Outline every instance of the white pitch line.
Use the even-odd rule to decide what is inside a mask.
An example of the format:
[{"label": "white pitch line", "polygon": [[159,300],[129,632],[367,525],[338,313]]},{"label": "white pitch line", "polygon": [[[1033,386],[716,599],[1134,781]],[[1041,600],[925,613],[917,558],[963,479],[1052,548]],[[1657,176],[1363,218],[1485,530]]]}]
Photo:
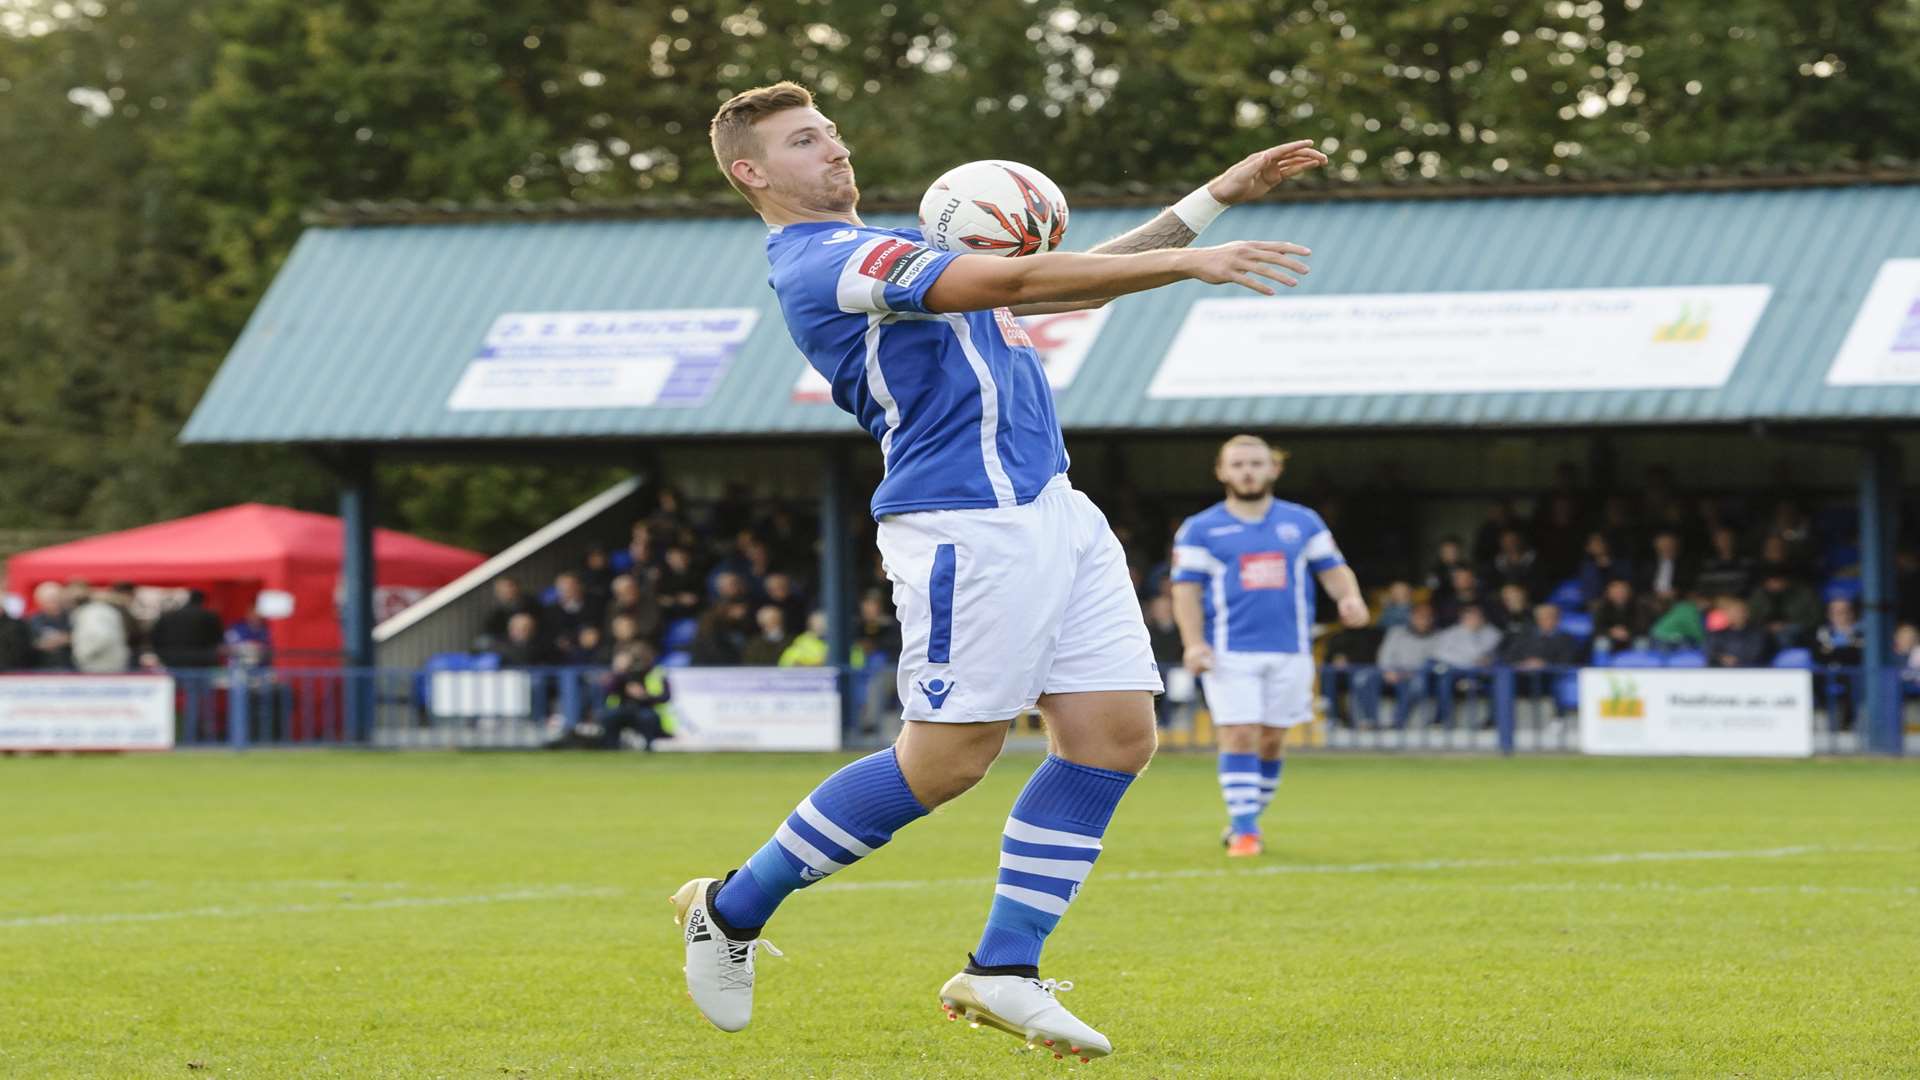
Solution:
[{"label": "white pitch line", "polygon": [[[1204,879],[1250,876],[1359,874],[1473,869],[1595,865],[1789,858],[1805,855],[1850,852],[1897,850],[1884,848],[1799,845],[1761,849],[1621,852],[1584,855],[1558,855],[1505,859],[1438,859],[1337,864],[1302,864],[1270,863],[1252,867],[1230,866],[1168,870],[1136,870],[1094,875],[1102,882]],[[978,877],[917,880],[825,882],[814,891],[901,890],[993,883],[994,878]]]},{"label": "white pitch line", "polygon": [[492,893],[437,897],[393,897],[374,900],[251,906],[216,906],[170,911],[101,913],[58,913],[0,919],[0,929],[9,928],[154,922],[202,918],[241,918],[272,915],[444,907],[502,903],[527,902],[617,896],[626,891],[615,887],[585,887],[564,885],[511,890]]}]

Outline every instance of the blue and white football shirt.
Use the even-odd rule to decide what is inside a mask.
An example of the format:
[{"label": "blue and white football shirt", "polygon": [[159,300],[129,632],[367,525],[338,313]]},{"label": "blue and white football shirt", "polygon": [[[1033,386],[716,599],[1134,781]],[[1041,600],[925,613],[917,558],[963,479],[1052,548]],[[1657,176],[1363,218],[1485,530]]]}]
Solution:
[{"label": "blue and white football shirt", "polygon": [[775,227],[767,242],[771,285],[778,296],[790,334],[811,365],[831,382],[833,402],[854,416],[880,443],[886,474],[872,497],[872,515],[941,509],[1008,507],[1029,503],[1068,463],[1050,386],[1030,341],[1009,309],[933,314],[923,306],[927,290],[957,255],[928,248],[918,229],[878,229],[829,221]]},{"label": "blue and white football shirt", "polygon": [[1345,564],[1324,521],[1313,510],[1275,498],[1261,521],[1249,522],[1231,514],[1223,501],[1185,520],[1174,538],[1173,581],[1201,583],[1206,637],[1216,652],[1309,653],[1316,581],[1312,576]]}]

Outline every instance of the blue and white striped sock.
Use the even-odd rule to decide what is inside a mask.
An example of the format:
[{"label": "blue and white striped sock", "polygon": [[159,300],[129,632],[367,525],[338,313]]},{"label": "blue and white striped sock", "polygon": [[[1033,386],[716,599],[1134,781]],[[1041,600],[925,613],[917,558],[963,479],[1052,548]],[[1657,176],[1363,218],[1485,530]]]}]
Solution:
[{"label": "blue and white striped sock", "polygon": [[1259,761],[1260,782],[1259,787],[1261,807],[1262,812],[1272,803],[1279,785],[1285,759],[1263,759]]},{"label": "blue and white striped sock", "polygon": [[987,968],[1010,967],[1037,968],[1042,946],[1080,889],[1101,850],[1101,839],[1118,803],[1135,777],[1131,774],[1081,765],[1049,755],[1019,795],[1005,826],[995,896],[980,943],[973,954],[973,964]]},{"label": "blue and white striped sock", "polygon": [[1234,834],[1255,834],[1259,833],[1258,818],[1262,808],[1260,763],[1256,754],[1221,752],[1218,761],[1219,782]]},{"label": "blue and white striped sock", "polygon": [[896,830],[928,813],[910,791],[891,747],[851,763],[832,775],[799,804],[773,836],[716,894],[712,908],[725,925],[743,931],[763,926],[786,896],[847,866],[887,843]]}]

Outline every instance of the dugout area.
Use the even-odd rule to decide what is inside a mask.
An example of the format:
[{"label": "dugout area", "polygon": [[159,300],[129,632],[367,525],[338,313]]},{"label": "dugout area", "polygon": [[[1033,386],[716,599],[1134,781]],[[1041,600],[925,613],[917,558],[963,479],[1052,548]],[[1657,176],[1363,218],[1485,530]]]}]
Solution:
[{"label": "dugout area", "polygon": [[[1047,353],[1078,484],[1099,498],[1195,508],[1214,496],[1207,461],[1221,435],[1254,430],[1297,452],[1282,494],[1310,501],[1314,487],[1410,509],[1381,545],[1421,554],[1441,532],[1466,530],[1487,499],[1538,495],[1561,463],[1616,491],[1662,465],[1690,492],[1763,495],[1785,484],[1820,504],[1857,505],[1870,716],[1886,718],[1884,749],[1897,752],[1897,704],[1888,685],[1895,548],[1920,402],[1920,377],[1836,363],[1861,351],[1863,308],[1920,305],[1901,274],[1920,257],[1920,171],[1876,168],[1850,172],[1385,188],[1307,186],[1222,217],[1204,241],[1280,237],[1313,246],[1314,276],[1277,306],[1337,298],[1363,326],[1406,326],[1404,364],[1374,336],[1371,374],[1340,386],[1339,343],[1325,346],[1316,378],[1288,383],[1294,343],[1315,339],[1316,325],[1286,327],[1208,378],[1207,336],[1229,313],[1194,306],[1224,294],[1190,283],[1116,301],[1091,330],[1060,327],[1062,361]],[[820,588],[835,657],[847,656],[851,561],[860,557],[859,512],[879,465],[871,440],[822,396],[788,337],[765,279],[764,226],[730,206],[651,203],[592,207],[333,207],[317,212],[180,436],[188,444],[284,443],[310,450],[339,476],[345,536],[343,626],[349,665],[373,663],[370,530],[379,517],[376,464],[402,458],[626,465],[696,492],[743,480],[772,495],[817,499],[823,525]],[[1555,386],[1532,372],[1587,342],[1583,324],[1539,315],[1533,296],[1575,291],[1693,290],[1653,332],[1685,345],[1743,325],[1726,370],[1679,377],[1654,365],[1612,373],[1604,362]],[[651,385],[618,387],[618,408],[551,378],[538,351],[517,352],[515,316],[604,312],[606,332],[660,334],[669,365]],[[1500,303],[1462,315],[1447,332],[1520,338],[1492,347],[1509,361],[1439,379],[1414,311],[1434,294],[1481,294]],[[1147,219],[1166,201],[1146,196],[1083,198],[1077,199],[1066,246],[1082,249]],[[871,225],[911,224],[898,205],[867,212]],[[525,360],[531,381],[499,377],[502,357]]]}]

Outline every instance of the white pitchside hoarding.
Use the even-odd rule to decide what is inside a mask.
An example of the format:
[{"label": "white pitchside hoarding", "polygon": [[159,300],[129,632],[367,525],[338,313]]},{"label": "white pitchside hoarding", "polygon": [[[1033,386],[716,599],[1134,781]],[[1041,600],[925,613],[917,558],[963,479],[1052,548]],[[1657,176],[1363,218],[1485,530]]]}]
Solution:
[{"label": "white pitchside hoarding", "polygon": [[151,675],[50,676],[16,675],[0,677],[0,751],[101,750],[168,750],[174,746],[174,683],[170,677]]},{"label": "white pitchside hoarding", "polygon": [[1148,391],[1153,398],[1516,392],[1716,388],[1726,383],[1771,295],[1767,285],[1704,286],[1286,297],[1275,300],[1207,299],[1193,303]]},{"label": "white pitchside hoarding", "polygon": [[1804,670],[1736,669],[1654,669],[1594,668],[1579,673],[1581,751],[1591,754],[1808,757],[1813,753],[1813,686],[1811,673]]},{"label": "white pitchside hoarding", "polygon": [[656,744],[660,749],[796,751],[838,750],[841,745],[841,710],[836,668],[795,667],[791,668],[682,668],[665,670],[677,730],[674,738]]}]

